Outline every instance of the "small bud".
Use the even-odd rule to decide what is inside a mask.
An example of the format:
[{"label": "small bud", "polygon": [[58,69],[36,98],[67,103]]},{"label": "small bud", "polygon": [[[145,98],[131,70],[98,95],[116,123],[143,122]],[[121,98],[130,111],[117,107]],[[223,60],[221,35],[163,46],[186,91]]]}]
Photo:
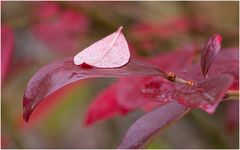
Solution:
[{"label": "small bud", "polygon": [[176,75],[172,72],[169,72],[167,75],[168,80],[173,81],[177,80],[176,79]]},{"label": "small bud", "polygon": [[207,75],[207,73],[210,67],[214,61],[217,55],[221,48],[221,45],[222,39],[221,35],[216,34],[210,38],[205,45],[202,51],[201,58],[201,66],[202,72],[205,78]]}]

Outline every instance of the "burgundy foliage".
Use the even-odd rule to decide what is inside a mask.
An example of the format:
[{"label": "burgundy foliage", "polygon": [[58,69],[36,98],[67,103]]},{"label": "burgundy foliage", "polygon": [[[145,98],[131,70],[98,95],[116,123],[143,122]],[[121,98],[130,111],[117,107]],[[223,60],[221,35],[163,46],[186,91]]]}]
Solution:
[{"label": "burgundy foliage", "polygon": [[132,60],[126,65],[120,68],[110,69],[101,69],[93,67],[85,68],[78,66],[73,63],[73,59],[72,57],[66,58],[47,65],[38,71],[31,79],[28,84],[24,94],[23,106],[24,108],[24,120],[28,120],[31,113],[38,104],[49,95],[59,89],[69,84],[83,79],[95,77],[119,77],[124,76],[155,75],[159,75],[160,73],[157,69],[151,66],[138,61]]},{"label": "burgundy foliage", "polygon": [[156,135],[162,133],[164,130],[166,128],[175,121],[176,121],[181,118],[191,110],[191,108],[179,104],[175,101],[167,104],[152,111],[144,115],[140,118],[134,123],[132,125],[125,134],[121,143],[118,147],[118,148],[125,149],[130,149],[143,148]]},{"label": "burgundy foliage", "polygon": [[[121,78],[114,84],[107,89],[111,89],[116,87],[116,94],[111,94],[111,99],[106,98],[104,101],[109,101],[111,104],[113,100],[123,109],[128,109],[130,112],[138,108],[149,111],[156,107],[157,107],[173,100],[173,94],[175,91],[175,85],[169,81],[159,76],[156,77],[143,77],[125,78]],[[164,71],[169,71],[178,72],[191,64],[194,56],[194,51],[177,50],[173,52],[163,54],[146,60],[151,64],[157,66]],[[99,108],[99,106],[97,105],[99,97],[106,97],[105,92],[99,94],[89,107],[87,117],[86,115],[86,120],[92,120],[91,123],[108,118],[108,113],[104,114],[105,110]],[[99,112],[102,118],[97,118]],[[170,96],[167,100],[166,96]],[[114,113],[115,115],[118,113]],[[168,61],[173,60],[175,61]]]},{"label": "burgundy foliage", "polygon": [[[117,114],[123,115],[136,109],[140,108],[144,110],[151,111],[135,122],[128,130],[118,148],[140,148],[146,145],[155,134],[160,133],[172,123],[182,117],[193,108],[200,108],[209,113],[214,113],[217,107],[229,89],[239,89],[238,68],[239,59],[236,56],[239,50],[235,49],[226,50],[219,52],[221,45],[221,36],[215,35],[209,39],[202,52],[201,58],[201,62],[193,64],[196,54],[194,50],[177,50],[144,60],[149,63],[149,65],[131,58],[129,62],[125,62],[116,68],[112,60],[120,55],[114,52],[109,55],[108,50],[120,50],[125,49],[123,53],[127,55],[128,46],[125,39],[120,30],[118,30],[115,36],[110,35],[94,44],[90,46],[90,50],[80,52],[82,57],[76,59],[80,61],[81,66],[75,65],[72,57],[63,59],[45,66],[36,73],[28,83],[24,96],[23,103],[24,111],[23,118],[27,121],[35,107],[50,95],[65,86],[83,79],[97,77],[121,77],[118,81],[111,85],[99,94],[93,103],[89,106],[85,122],[87,126],[101,120],[110,118]],[[174,72],[178,79],[190,80],[194,80],[195,84],[178,83],[170,81],[167,76],[168,72]],[[102,55],[94,52],[96,46],[104,49]],[[107,58],[103,65],[104,68],[99,67],[99,60],[105,59],[105,55]],[[185,22],[179,23],[180,29],[185,30]],[[94,60],[90,60],[93,64],[85,64],[89,62],[84,60],[90,58]],[[114,43],[110,47],[105,44],[110,42]],[[146,34],[153,31],[145,30]],[[120,33],[121,38],[117,39]],[[115,42],[119,44],[114,46]],[[120,44],[124,44],[123,48]],[[43,17],[48,17],[48,14]]]},{"label": "burgundy foliage", "polygon": [[179,92],[179,102],[185,104],[183,105],[188,105],[192,107],[197,107],[201,108],[209,113],[214,113],[216,108],[229,88],[231,86],[233,82],[233,78],[231,75],[227,74],[223,74],[223,75],[216,77],[207,79],[200,82],[195,86],[187,85],[182,88]]}]

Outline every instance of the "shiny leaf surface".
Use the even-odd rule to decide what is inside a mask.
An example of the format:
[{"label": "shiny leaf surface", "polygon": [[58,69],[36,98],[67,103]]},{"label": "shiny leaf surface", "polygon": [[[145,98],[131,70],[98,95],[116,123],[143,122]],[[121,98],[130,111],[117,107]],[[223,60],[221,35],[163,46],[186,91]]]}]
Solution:
[{"label": "shiny leaf surface", "polygon": [[136,149],[137,148],[141,148],[145,146],[152,140],[152,138],[158,134],[161,134],[164,130],[166,128],[174,122],[181,118],[191,110],[191,108],[189,108],[180,104],[179,104],[175,101],[170,103],[169,103],[158,108],[146,114],[140,118],[135,122],[132,125],[125,134],[118,148],[124,149],[128,149],[132,148]]},{"label": "shiny leaf surface", "polygon": [[138,61],[132,60],[126,65],[120,68],[110,69],[101,69],[93,67],[87,68],[78,66],[73,63],[72,58],[66,58],[47,65],[42,68],[32,77],[27,86],[25,91],[24,96],[23,102],[24,112],[23,116],[25,120],[28,120],[31,113],[38,104],[45,98],[49,95],[62,87],[74,82],[84,79],[88,78],[99,77],[122,77],[146,75],[159,75],[160,73],[157,69],[149,65]]}]

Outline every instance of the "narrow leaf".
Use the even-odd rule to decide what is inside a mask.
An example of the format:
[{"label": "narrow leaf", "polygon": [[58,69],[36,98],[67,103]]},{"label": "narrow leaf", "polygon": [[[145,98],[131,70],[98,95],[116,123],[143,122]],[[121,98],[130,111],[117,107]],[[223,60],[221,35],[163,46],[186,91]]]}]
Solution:
[{"label": "narrow leaf", "polygon": [[220,51],[222,38],[220,35],[216,34],[210,38],[204,47],[203,51],[202,49],[201,62],[201,66],[202,72],[204,76],[205,78],[210,67],[214,61],[219,51]]},{"label": "narrow leaf", "polygon": [[38,104],[49,95],[62,87],[74,82],[84,79],[88,78],[99,77],[125,77],[132,76],[159,75],[160,73],[157,69],[152,66],[138,61],[132,60],[126,65],[120,68],[104,69],[92,67],[88,68],[80,67],[74,64],[71,57],[70,58],[66,58],[47,65],[41,69],[32,77],[27,86],[24,94],[23,103],[24,111],[23,116],[26,121],[29,119],[31,113]]},{"label": "narrow leaf", "polygon": [[134,149],[143,147],[151,141],[153,137],[159,134],[160,134],[175,121],[176,121],[181,118],[189,112],[192,109],[177,103],[176,101],[169,103],[158,108],[146,114],[139,119],[134,123],[132,125],[128,130],[124,136],[121,143],[118,147],[118,148],[125,149]]},{"label": "narrow leaf", "polygon": [[117,31],[104,38],[93,44],[77,54],[74,58],[74,62],[76,65],[80,65],[84,63],[85,63],[91,66],[102,68],[113,68],[120,67],[124,65],[128,62],[130,58],[130,54],[127,42],[122,32],[123,27],[120,27]]}]

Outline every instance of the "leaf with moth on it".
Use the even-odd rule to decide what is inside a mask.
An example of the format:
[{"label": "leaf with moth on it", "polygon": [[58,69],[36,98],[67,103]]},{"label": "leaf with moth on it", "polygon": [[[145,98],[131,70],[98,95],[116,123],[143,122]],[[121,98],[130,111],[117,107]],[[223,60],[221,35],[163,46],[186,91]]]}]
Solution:
[{"label": "leaf with moth on it", "polygon": [[91,45],[82,51],[77,54],[74,58],[74,62],[76,65],[87,64],[91,66],[97,67],[100,68],[113,68],[120,67],[128,63],[130,58],[130,54],[127,42],[122,32],[123,27],[119,27],[119,29],[115,32],[102,39],[95,43]]},{"label": "leaf with moth on it", "polygon": [[178,103],[178,102],[174,101],[160,107],[144,115],[136,121],[132,125],[125,134],[118,148],[123,149],[134,149],[141,148],[145,146],[152,140],[154,136],[161,133],[174,122],[178,120],[188,113],[191,109],[191,108],[185,106]]},{"label": "leaf with moth on it", "polygon": [[85,123],[86,125],[90,125],[98,121],[103,120],[110,118],[118,113],[123,115],[124,114],[128,113],[128,109],[125,108],[119,105],[117,101],[116,93],[117,83],[113,84],[109,87],[103,90],[95,99],[88,108],[87,114],[86,116]]},{"label": "leaf with moth on it", "polygon": [[203,74],[205,78],[206,76],[208,71],[210,67],[214,61],[217,55],[220,50],[221,46],[222,38],[220,35],[216,34],[210,38],[205,45],[202,51],[201,58],[201,64],[202,74]]},{"label": "leaf with moth on it", "polygon": [[217,77],[215,77],[203,80],[193,86],[192,85],[188,85],[184,86],[181,90],[178,91],[178,97],[179,95],[178,101],[183,104],[187,106],[196,107],[198,107],[202,109],[210,114],[214,113],[216,108],[233,82],[233,77],[228,74],[224,74]]},{"label": "leaf with moth on it", "polygon": [[143,63],[139,61],[134,60],[130,60],[128,64],[120,68],[104,69],[92,67],[88,68],[80,67],[74,64],[71,56],[70,58],[66,58],[47,65],[42,68],[32,77],[27,86],[24,94],[23,101],[23,107],[24,109],[23,116],[26,121],[29,119],[30,115],[37,105],[44,99],[49,95],[59,89],[71,83],[76,82],[83,79],[97,77],[119,77],[138,76],[161,75],[159,70],[148,64]]}]

